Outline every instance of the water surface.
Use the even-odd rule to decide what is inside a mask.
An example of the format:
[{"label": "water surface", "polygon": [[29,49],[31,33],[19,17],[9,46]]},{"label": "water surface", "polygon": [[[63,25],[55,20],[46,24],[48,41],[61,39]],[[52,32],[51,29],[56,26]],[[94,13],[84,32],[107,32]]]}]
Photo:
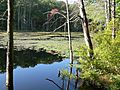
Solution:
[{"label": "water surface", "polygon": [[[14,70],[14,90],[60,90],[59,86],[60,87],[62,88],[64,84],[64,89],[65,90],[67,81],[68,80],[63,80],[61,77],[58,77],[59,70],[64,69],[68,69],[69,67],[69,59],[63,59],[65,60],[58,59],[60,60],[55,59],[56,56],[51,56],[51,55],[47,53],[47,54],[45,53],[32,50],[23,50],[21,51],[15,51]],[[6,90],[5,81],[6,72],[5,71],[5,64],[6,56],[5,52],[7,51],[3,50],[3,52],[1,49],[0,58],[0,90]],[[75,83],[72,83],[71,81],[70,90],[74,90],[74,85],[71,85]],[[57,85],[53,84],[56,83]],[[48,79],[50,80],[45,80]],[[51,80],[53,81],[48,81]],[[46,54],[46,56],[44,55]],[[64,83],[62,82],[64,81]]]},{"label": "water surface", "polygon": [[[68,68],[69,59],[66,59],[60,62],[55,62],[51,64],[37,64],[35,67],[23,68],[19,66],[15,69],[14,70],[14,90],[60,90],[56,85],[51,82],[45,79],[47,79],[47,78],[54,81],[56,83],[61,87],[62,87],[63,82],[61,78],[57,76],[59,75],[58,74],[59,70],[64,68],[67,69],[65,68],[69,69]],[[6,90],[5,83],[5,77],[6,73],[1,73],[0,76],[0,90]],[[72,86],[70,90],[74,90],[72,88]],[[64,82],[65,84],[66,86],[66,82]],[[65,85],[64,88],[66,87]]]}]

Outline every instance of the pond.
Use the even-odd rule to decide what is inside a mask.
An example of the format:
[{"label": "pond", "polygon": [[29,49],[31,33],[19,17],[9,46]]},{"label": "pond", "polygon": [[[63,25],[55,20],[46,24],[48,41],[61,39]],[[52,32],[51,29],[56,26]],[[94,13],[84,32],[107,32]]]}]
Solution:
[{"label": "pond", "polygon": [[[64,84],[64,89],[62,90],[65,90],[66,86],[67,80],[64,80],[60,77],[59,76],[58,78],[59,70],[64,69],[68,69],[69,67],[69,59],[60,60],[62,59],[60,59],[58,60],[52,57],[51,59],[48,54],[45,58],[44,54],[41,53],[33,50],[25,50],[21,51],[13,51],[15,52],[14,73],[14,90],[61,90],[60,87],[63,87]],[[1,54],[0,57],[0,90],[6,90],[5,81],[5,75],[6,77],[5,68],[5,50],[1,51],[3,53],[0,53]],[[74,90],[74,82],[71,82],[70,85],[70,90]],[[36,54],[33,53],[37,52],[36,53]],[[37,55],[38,53],[38,57]]]}]

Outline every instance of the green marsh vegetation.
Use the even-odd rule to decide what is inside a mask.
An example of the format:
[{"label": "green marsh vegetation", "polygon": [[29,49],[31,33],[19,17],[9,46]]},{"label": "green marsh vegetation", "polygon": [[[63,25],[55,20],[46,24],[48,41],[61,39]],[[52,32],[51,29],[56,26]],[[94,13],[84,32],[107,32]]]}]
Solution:
[{"label": "green marsh vegetation", "polygon": [[[41,48],[46,49],[49,53],[49,51],[53,50],[66,57],[68,56],[69,49],[68,46],[68,37],[67,32],[53,32],[55,33],[51,32],[14,32],[14,48],[15,48],[19,50],[26,49],[30,48],[29,49],[39,50],[39,48]],[[80,46],[84,43],[83,34],[78,32],[72,32],[72,39],[74,52],[77,53],[76,51],[78,50]],[[6,35],[8,35],[4,32],[0,32],[0,42],[1,46],[0,44],[1,47],[5,47],[7,43],[7,40]],[[76,55],[75,53],[74,55]]]}]

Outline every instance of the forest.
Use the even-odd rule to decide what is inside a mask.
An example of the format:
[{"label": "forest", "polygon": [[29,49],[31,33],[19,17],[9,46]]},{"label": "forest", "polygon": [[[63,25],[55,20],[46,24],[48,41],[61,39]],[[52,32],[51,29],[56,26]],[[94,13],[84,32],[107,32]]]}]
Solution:
[{"label": "forest", "polygon": [[0,81],[0,90],[120,90],[120,0],[0,0]]}]

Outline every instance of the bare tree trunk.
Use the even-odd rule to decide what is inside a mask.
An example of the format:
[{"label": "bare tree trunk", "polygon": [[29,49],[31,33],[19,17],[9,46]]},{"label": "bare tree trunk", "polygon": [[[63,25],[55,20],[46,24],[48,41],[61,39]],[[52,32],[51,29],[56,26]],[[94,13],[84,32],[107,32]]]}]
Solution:
[{"label": "bare tree trunk", "polygon": [[85,9],[83,0],[78,0],[79,7],[80,11],[80,15],[82,23],[83,30],[84,34],[84,38],[87,46],[88,46],[89,52],[88,50],[88,55],[91,59],[93,56],[93,47],[92,43],[89,32],[88,23],[88,22]]},{"label": "bare tree trunk", "polygon": [[113,40],[116,36],[115,29],[115,7],[116,7],[115,3],[116,5],[115,0],[112,0],[112,11],[111,11],[113,23],[112,34],[112,35]]},{"label": "bare tree trunk", "polygon": [[[67,27],[68,31],[69,43],[69,47],[70,61],[71,66],[73,63],[73,57],[72,44],[71,35],[70,26],[69,13],[69,9],[68,0],[66,0],[66,4],[67,18]],[[66,90],[69,90],[70,80],[70,76],[69,78],[67,85]],[[72,74],[72,65],[70,68],[70,75]]]},{"label": "bare tree trunk", "polygon": [[108,0],[108,21],[111,21],[111,0]]},{"label": "bare tree trunk", "polygon": [[106,16],[105,14],[106,18],[106,26],[111,20],[111,0],[105,0],[105,12]]},{"label": "bare tree trunk", "polygon": [[107,25],[109,21],[108,18],[108,11],[107,2],[108,4],[107,0],[105,0],[105,12],[106,24]]},{"label": "bare tree trunk", "polygon": [[7,26],[8,40],[7,54],[6,69],[6,84],[7,90],[13,90],[13,0],[7,0],[8,2],[7,1],[8,11],[8,15]]},{"label": "bare tree trunk", "polygon": [[70,57],[70,63],[73,64],[73,55],[72,46],[71,33],[70,26],[69,13],[68,4],[68,0],[66,0],[66,5],[67,17],[67,25],[68,33],[69,41],[69,45]]}]

